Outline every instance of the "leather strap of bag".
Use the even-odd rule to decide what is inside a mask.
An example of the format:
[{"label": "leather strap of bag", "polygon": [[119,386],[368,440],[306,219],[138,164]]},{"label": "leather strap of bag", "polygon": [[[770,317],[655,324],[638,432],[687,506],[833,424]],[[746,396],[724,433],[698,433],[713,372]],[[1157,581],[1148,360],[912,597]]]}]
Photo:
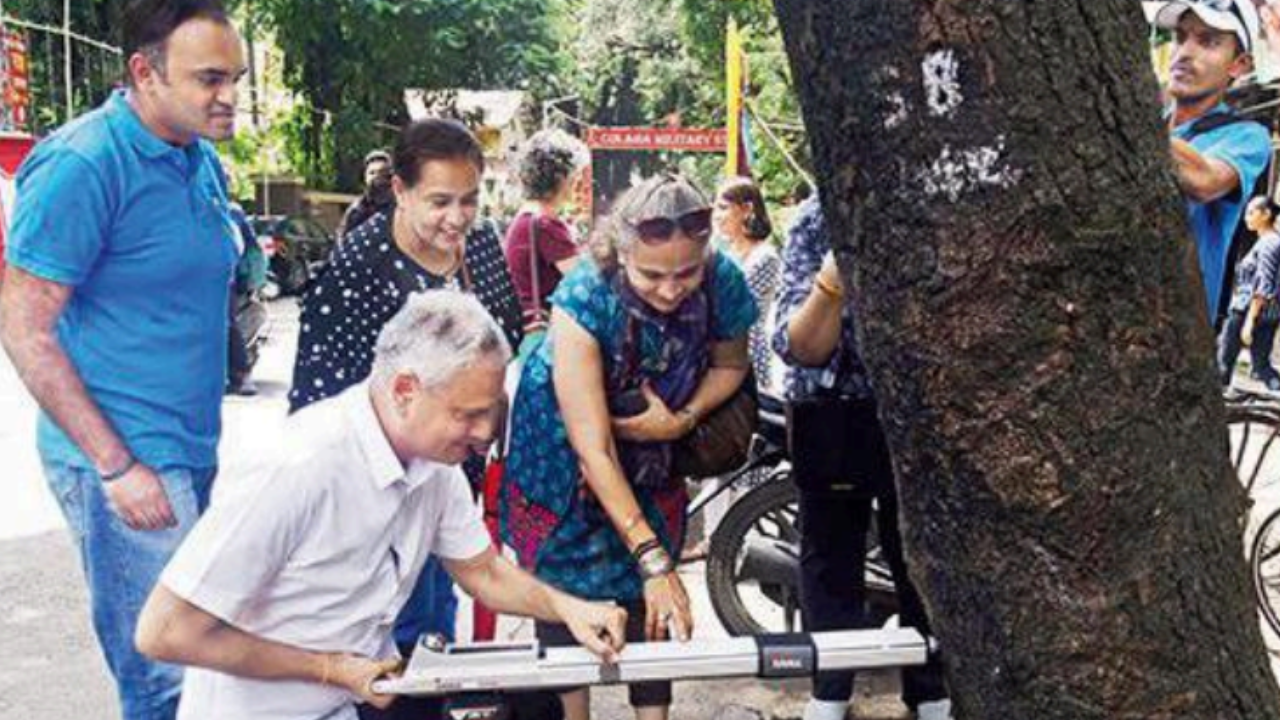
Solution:
[{"label": "leather strap of bag", "polygon": [[533,213],[529,213],[529,223],[530,242],[529,259],[531,275],[532,297],[533,308],[525,313],[524,329],[526,333],[544,330],[549,321],[549,316],[542,304],[540,275],[538,258],[537,227],[540,215]]}]

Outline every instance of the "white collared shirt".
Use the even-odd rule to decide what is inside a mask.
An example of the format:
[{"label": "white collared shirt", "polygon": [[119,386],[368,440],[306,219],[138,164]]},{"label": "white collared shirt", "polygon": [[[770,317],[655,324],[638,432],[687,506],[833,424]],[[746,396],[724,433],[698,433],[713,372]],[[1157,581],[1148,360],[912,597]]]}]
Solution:
[{"label": "white collared shirt", "polygon": [[[367,385],[359,384],[336,397],[301,410],[286,423],[278,463],[234,492],[217,498],[175,554],[159,581],[172,592],[232,625],[259,637],[310,650],[387,657],[396,655],[391,633],[397,613],[410,593],[429,553],[445,559],[473,559],[492,544],[462,471],[455,467],[417,461],[406,471],[396,457],[374,412]],[[314,683],[252,680],[198,668],[187,670],[179,716],[183,720],[238,718],[280,719],[356,718],[349,693]]]}]

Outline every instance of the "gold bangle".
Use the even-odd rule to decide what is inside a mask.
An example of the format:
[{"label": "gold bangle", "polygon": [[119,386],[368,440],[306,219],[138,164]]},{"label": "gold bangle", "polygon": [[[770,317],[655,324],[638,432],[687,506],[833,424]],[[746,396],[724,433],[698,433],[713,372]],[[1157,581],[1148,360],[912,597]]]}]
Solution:
[{"label": "gold bangle", "polygon": [[324,653],[322,656],[322,671],[320,683],[322,685],[329,685],[331,672],[332,658],[330,653]]},{"label": "gold bangle", "polygon": [[840,300],[844,298],[844,290],[834,286],[827,281],[820,274],[815,277],[815,287],[821,292],[835,299]]}]

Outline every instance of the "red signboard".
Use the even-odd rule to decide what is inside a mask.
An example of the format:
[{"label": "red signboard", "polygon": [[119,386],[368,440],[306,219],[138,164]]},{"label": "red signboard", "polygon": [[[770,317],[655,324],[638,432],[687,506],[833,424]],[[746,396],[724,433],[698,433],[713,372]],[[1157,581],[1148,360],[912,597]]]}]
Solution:
[{"label": "red signboard", "polygon": [[0,130],[13,132],[27,130],[28,116],[30,104],[30,86],[27,47],[24,35],[18,31],[0,27],[0,67],[3,71],[2,85],[0,85]]},{"label": "red signboard", "polygon": [[15,178],[17,171],[23,160],[34,144],[34,139],[29,136],[0,133],[0,272],[4,266],[3,259],[4,241],[16,198],[15,185]]},{"label": "red signboard", "polygon": [[723,129],[620,127],[591,127],[587,134],[587,144],[593,150],[649,151],[670,150],[688,152],[724,153],[727,142],[727,132]]}]

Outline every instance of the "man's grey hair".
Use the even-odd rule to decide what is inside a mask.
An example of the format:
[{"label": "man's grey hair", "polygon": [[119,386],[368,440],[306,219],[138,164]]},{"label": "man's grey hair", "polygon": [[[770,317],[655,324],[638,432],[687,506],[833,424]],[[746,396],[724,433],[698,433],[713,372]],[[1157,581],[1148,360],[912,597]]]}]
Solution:
[{"label": "man's grey hair", "polygon": [[503,332],[481,303],[469,294],[451,290],[434,290],[411,295],[407,303],[381,330],[377,341],[371,379],[375,387],[384,387],[396,374],[412,373],[427,390],[442,387],[464,369],[485,361],[504,366],[511,358],[512,352]]}]

